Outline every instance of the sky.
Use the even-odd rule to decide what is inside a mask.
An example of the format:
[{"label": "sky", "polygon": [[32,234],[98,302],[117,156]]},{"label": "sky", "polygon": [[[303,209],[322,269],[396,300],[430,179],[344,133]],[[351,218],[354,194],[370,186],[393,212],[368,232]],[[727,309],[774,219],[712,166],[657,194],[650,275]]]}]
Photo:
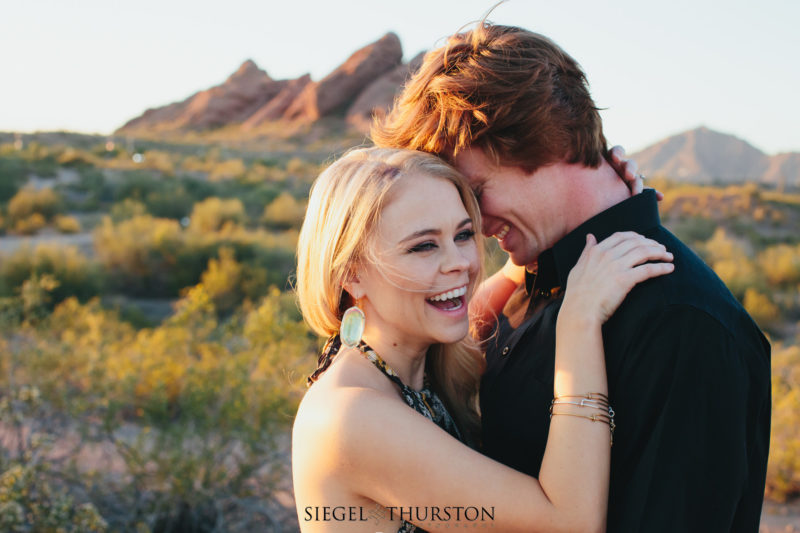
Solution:
[{"label": "sky", "polygon": [[[358,49],[392,30],[401,38],[405,59],[441,44],[446,36],[483,16],[496,0],[279,0],[140,0],[132,1],[87,0],[2,0],[0,7],[0,131],[66,130],[107,134],[147,109],[182,99],[225,80],[245,59],[252,59],[274,79],[294,78],[308,72],[318,81]],[[601,108],[607,140],[635,152],[663,138],[701,125],[742,138],[769,154],[800,150],[800,30],[800,0],[670,0],[569,1],[509,0],[495,8],[488,19],[496,23],[516,25],[548,35],[584,66],[595,101]]]}]

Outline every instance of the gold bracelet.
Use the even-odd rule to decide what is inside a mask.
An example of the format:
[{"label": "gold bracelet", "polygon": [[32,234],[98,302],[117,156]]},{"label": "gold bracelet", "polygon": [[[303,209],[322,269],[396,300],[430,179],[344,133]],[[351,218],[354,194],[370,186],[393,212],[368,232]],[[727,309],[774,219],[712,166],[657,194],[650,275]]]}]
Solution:
[{"label": "gold bracelet", "polygon": [[554,405],[573,405],[581,407],[586,407],[596,409],[608,413],[612,416],[615,414],[610,405],[602,401],[596,400],[590,400],[583,397],[579,402],[560,399],[553,399],[551,402],[551,412]]},{"label": "gold bracelet", "polygon": [[[613,447],[613,434],[616,427],[614,418],[615,413],[609,402],[608,396],[603,393],[591,392],[584,395],[565,395],[555,396],[552,401],[549,409],[551,418],[556,415],[563,415],[584,418],[594,422],[602,422],[608,424],[611,435],[611,443]],[[597,414],[586,415],[564,412],[555,412],[553,408],[557,405],[574,405],[580,408],[586,408],[595,409],[602,412]],[[570,398],[581,399],[578,401],[574,401],[566,400],[566,398]]]},{"label": "gold bracelet", "polygon": [[610,429],[610,445],[613,446],[613,436],[616,425],[613,419],[609,417],[605,418],[603,414],[597,415],[583,415],[568,413],[554,412],[556,413],[551,413],[550,417],[560,415],[576,417],[587,419],[593,422],[602,422],[608,424]]},{"label": "gold bracelet", "polygon": [[610,402],[608,396],[603,393],[591,392],[584,395],[558,395],[554,397],[554,399],[569,398],[584,398],[590,400],[594,400],[605,401],[606,403]]}]

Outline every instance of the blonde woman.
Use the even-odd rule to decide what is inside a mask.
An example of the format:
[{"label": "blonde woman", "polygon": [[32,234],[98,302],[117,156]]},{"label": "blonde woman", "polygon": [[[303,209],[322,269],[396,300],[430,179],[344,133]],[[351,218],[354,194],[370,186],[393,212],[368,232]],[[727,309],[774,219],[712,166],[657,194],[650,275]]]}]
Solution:
[{"label": "blonde woman", "polygon": [[292,461],[295,496],[302,531],[431,531],[482,525],[501,531],[599,531],[604,529],[614,410],[608,405],[601,327],[635,284],[672,271],[671,256],[662,245],[633,233],[616,234],[599,243],[589,234],[582,257],[572,271],[559,317],[553,414],[546,454],[538,481],[481,455],[476,449],[478,422],[476,396],[484,359],[469,333],[468,302],[481,278],[480,216],[477,202],[458,172],[435,156],[411,151],[376,148],[352,151],[323,172],[314,185],[298,246],[297,292],[304,317],[317,334],[330,338],[294,421]]}]

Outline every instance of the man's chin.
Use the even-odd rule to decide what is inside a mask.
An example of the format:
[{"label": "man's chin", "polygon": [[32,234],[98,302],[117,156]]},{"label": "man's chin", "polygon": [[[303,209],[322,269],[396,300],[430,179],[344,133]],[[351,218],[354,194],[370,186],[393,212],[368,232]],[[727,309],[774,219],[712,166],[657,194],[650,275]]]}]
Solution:
[{"label": "man's chin", "polygon": [[535,262],[538,256],[529,254],[522,254],[516,251],[511,251],[505,251],[508,253],[509,257],[514,264],[518,266],[526,266]]}]

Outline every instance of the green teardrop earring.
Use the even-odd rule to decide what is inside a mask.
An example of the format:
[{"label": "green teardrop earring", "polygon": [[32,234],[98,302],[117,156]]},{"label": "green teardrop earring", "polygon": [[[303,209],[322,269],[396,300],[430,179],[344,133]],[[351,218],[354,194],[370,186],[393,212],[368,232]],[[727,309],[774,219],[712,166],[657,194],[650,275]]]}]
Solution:
[{"label": "green teardrop earring", "polygon": [[344,345],[353,348],[357,347],[361,341],[365,326],[365,315],[359,305],[358,299],[355,305],[347,309],[344,313],[341,321],[339,334],[341,340]]}]

